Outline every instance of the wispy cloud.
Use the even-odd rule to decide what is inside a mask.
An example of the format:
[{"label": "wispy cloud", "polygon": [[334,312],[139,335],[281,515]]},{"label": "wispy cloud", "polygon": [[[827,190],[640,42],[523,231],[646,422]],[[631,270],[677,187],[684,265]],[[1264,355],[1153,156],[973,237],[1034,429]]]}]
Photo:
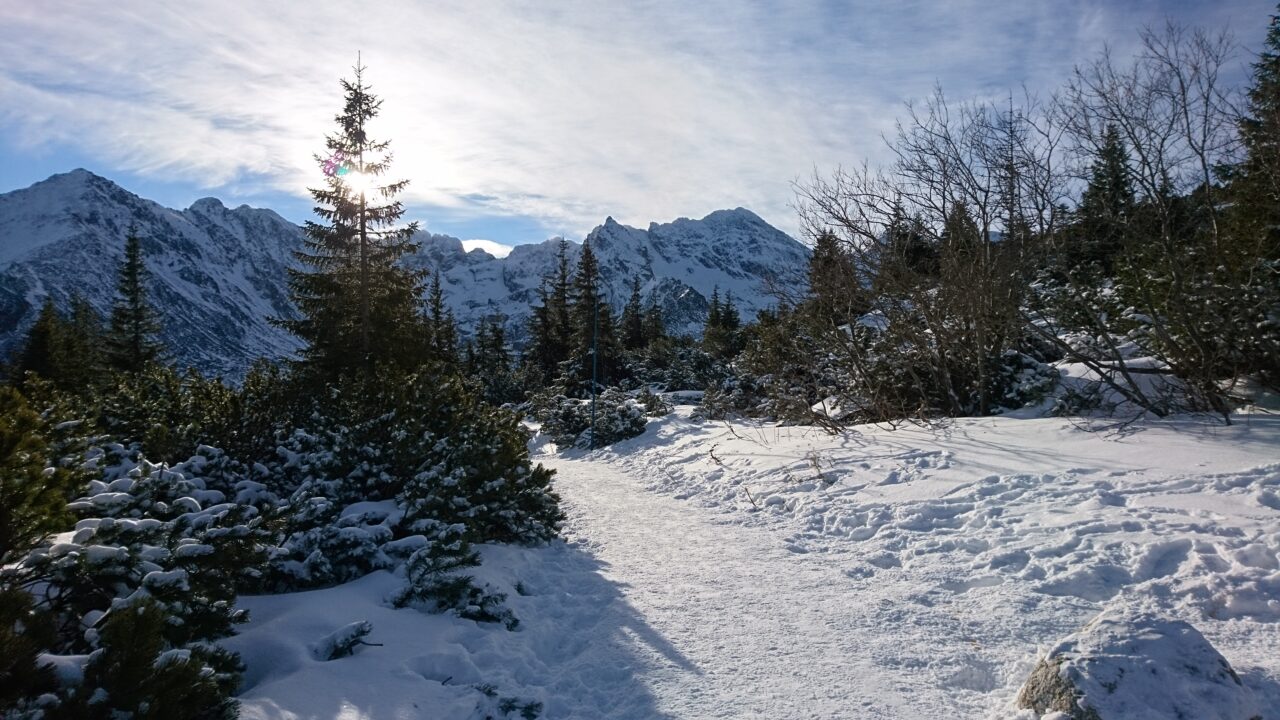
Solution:
[{"label": "wispy cloud", "polygon": [[375,133],[394,142],[397,172],[413,181],[406,199],[429,228],[433,212],[454,217],[517,216],[533,219],[548,232],[581,233],[608,215],[636,225],[742,204],[787,230],[794,227],[789,182],[814,170],[883,157],[882,140],[904,100],[924,95],[939,81],[953,98],[998,94],[1022,84],[1047,90],[1107,41],[1125,47],[1137,26],[1171,13],[1193,22],[1198,14],[1261,35],[1271,4],[1252,0],[1235,2],[1230,12],[1189,3],[992,0],[822,3],[652,0],[648,2],[354,2],[258,3],[245,0],[165,4],[120,0],[112,2],[9,3],[0,26],[0,128],[19,144],[59,143],[82,148],[111,167],[143,175],[197,183],[241,197],[278,191],[301,196],[319,177],[311,159],[341,102],[337,83],[362,51],[374,88],[386,99]]}]

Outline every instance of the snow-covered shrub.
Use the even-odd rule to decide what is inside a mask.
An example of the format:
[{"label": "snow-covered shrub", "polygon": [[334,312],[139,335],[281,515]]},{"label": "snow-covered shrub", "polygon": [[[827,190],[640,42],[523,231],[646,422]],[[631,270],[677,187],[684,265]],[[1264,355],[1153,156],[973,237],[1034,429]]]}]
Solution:
[{"label": "snow-covered shrub", "polygon": [[589,429],[586,438],[580,442],[599,447],[642,434],[647,424],[646,409],[633,399],[615,388],[606,389],[597,399],[595,425]]},{"label": "snow-covered shrub", "polygon": [[549,489],[550,472],[528,460],[527,437],[514,412],[494,408],[477,397],[457,378],[424,373],[392,382],[354,383],[336,388],[314,407],[304,426],[283,437],[269,466],[281,488],[294,487],[279,515],[285,532],[269,563],[270,587],[280,590],[338,584],[378,569],[404,569],[408,582],[402,602],[431,610],[451,609],[482,619],[504,618],[459,569],[479,562],[469,545],[473,542],[542,542],[555,536],[561,517],[556,496]]},{"label": "snow-covered shrub", "polygon": [[582,411],[584,401],[568,397],[562,394],[545,393],[531,398],[531,408],[533,416],[541,425],[541,431],[559,444],[571,446],[575,443],[579,435],[590,426],[590,414]]},{"label": "snow-covered shrub", "polygon": [[81,475],[57,461],[58,450],[50,437],[51,430],[37,413],[15,389],[0,386],[0,567],[14,562],[42,540],[45,535],[62,530],[69,525],[70,517],[64,507]]},{"label": "snow-covered shrub", "polygon": [[592,400],[580,400],[559,395],[542,397],[535,400],[535,416],[542,424],[542,431],[560,445],[584,447],[600,447],[643,434],[646,424],[646,408],[618,388],[609,388],[600,394],[595,400],[595,424],[592,428]]},{"label": "snow-covered shrub", "polygon": [[373,630],[372,622],[362,620],[354,622],[344,626],[325,636],[310,646],[313,657],[321,661],[328,661],[352,655],[356,647],[362,644],[368,644],[363,641]]},{"label": "snow-covered shrub", "polygon": [[[74,665],[79,655],[82,679],[47,699],[52,717],[114,718],[119,716],[216,718],[233,716],[234,704],[229,701],[242,669],[238,657],[214,644],[246,616],[234,608],[237,588],[254,582],[267,540],[257,507],[228,502],[222,492],[208,488],[199,472],[220,455],[213,450],[172,467],[149,462],[134,448],[108,444],[90,449],[83,466],[98,478],[88,483],[85,494],[67,507],[80,518],[70,539],[33,549],[8,575],[23,586],[11,586],[13,592],[33,596],[44,609],[52,632],[43,634],[37,642],[42,652]],[[225,464],[215,463],[221,482],[231,483]],[[199,702],[183,705],[183,698]]]},{"label": "snow-covered shrub", "polygon": [[730,373],[723,363],[719,362],[689,338],[664,337],[651,343],[643,349],[626,353],[623,362],[630,384],[626,387],[641,387],[656,386],[666,391],[685,390],[700,390],[727,377]]},{"label": "snow-covered shrub", "polygon": [[54,717],[112,720],[123,718],[178,720],[232,720],[238,716],[238,705],[231,695],[238,683],[238,672],[225,671],[225,652],[208,644],[199,643],[176,648],[166,638],[173,617],[155,601],[144,599],[117,602],[98,632],[98,646],[85,660],[82,684],[67,691],[67,697],[54,713]]},{"label": "snow-covered shrub", "polygon": [[[198,472],[203,463],[198,459],[171,467],[153,464],[132,450],[113,445],[97,449],[88,462],[99,467],[100,479],[90,482],[87,495],[70,504],[70,509],[81,516],[71,540],[34,551],[23,563],[31,572],[46,579],[45,593],[61,627],[91,628],[119,602],[151,601],[168,616],[164,637],[172,647],[185,647],[231,635],[233,625],[246,618],[233,607],[237,588],[254,581],[264,557],[264,543],[268,538],[260,528],[261,519],[255,507],[227,502],[221,492],[208,490]],[[93,651],[96,643],[93,632],[67,638],[61,650],[75,652]],[[222,671],[231,672],[237,664],[233,656],[225,654]]]},{"label": "snow-covered shrub", "polygon": [[993,373],[992,382],[992,398],[1000,398],[994,402],[996,412],[1006,409],[1016,409],[1038,404],[1052,393],[1058,384],[1060,374],[1055,368],[1017,351],[1010,350],[1005,352],[997,372]]},{"label": "snow-covered shrub", "polygon": [[661,396],[654,393],[647,385],[640,390],[637,400],[648,417],[662,417],[669,414],[673,408],[672,404]]},{"label": "snow-covered shrub", "polygon": [[514,629],[519,623],[511,611],[503,606],[505,595],[491,592],[475,586],[471,577],[461,574],[464,568],[479,564],[478,557],[466,542],[461,527],[440,525],[428,540],[422,542],[405,563],[406,585],[390,599],[398,607],[414,607],[431,612],[451,611],[461,617],[482,622],[501,622],[509,629]]},{"label": "snow-covered shrub", "polygon": [[759,416],[766,400],[757,378],[745,373],[726,378],[722,381],[707,388],[699,404],[694,413],[694,417],[709,420],[720,420],[737,416]]},{"label": "snow-covered shrub", "polygon": [[57,695],[58,683],[50,664],[39,656],[54,643],[54,629],[46,614],[38,611],[34,606],[33,598],[26,592],[17,588],[0,588],[0,716],[7,718],[39,718],[42,709],[58,703]]}]

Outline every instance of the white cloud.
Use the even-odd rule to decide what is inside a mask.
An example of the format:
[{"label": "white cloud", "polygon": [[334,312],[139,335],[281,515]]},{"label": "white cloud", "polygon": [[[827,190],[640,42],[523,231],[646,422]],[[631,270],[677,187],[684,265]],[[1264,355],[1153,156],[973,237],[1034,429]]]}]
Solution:
[{"label": "white cloud", "polygon": [[504,258],[513,250],[512,246],[485,239],[470,239],[460,241],[465,251],[469,252],[476,249],[482,250],[497,258]]},{"label": "white cloud", "polygon": [[[261,3],[244,0],[180,3],[118,2],[9,3],[0,29],[0,126],[27,144],[55,141],[83,148],[115,168],[219,188],[266,188],[300,195],[319,178],[312,159],[342,100],[336,79],[348,73],[359,49],[385,105],[373,133],[393,141],[397,173],[412,180],[405,202],[458,214],[530,216],[550,232],[581,233],[609,215],[639,225],[742,205],[789,231],[795,227],[790,181],[813,171],[885,156],[879,135],[889,131],[904,99],[925,95],[940,80],[952,98],[999,92],[1022,83],[1046,89],[1106,40],[1131,37],[1135,25],[1159,18],[1157,3],[1036,3],[1021,0],[884,3],[868,0],[848,4],[657,0],[642,3],[437,1]],[[1259,29],[1266,21],[1267,3],[1249,0]]]}]

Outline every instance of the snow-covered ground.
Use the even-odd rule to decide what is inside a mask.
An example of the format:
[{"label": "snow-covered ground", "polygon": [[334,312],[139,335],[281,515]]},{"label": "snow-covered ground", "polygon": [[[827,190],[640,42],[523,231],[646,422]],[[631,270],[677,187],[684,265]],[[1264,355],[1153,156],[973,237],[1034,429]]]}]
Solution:
[{"label": "snow-covered ground", "polygon": [[[1132,608],[1190,622],[1232,663],[1263,708],[1280,708],[1280,417],[1254,416],[1227,427],[1193,419],[1141,424],[1102,434],[1063,419],[963,419],[937,427],[863,427],[835,437],[812,429],[694,422],[683,412],[652,423],[646,435],[599,452],[557,455],[549,444],[535,445],[539,460],[558,469],[557,486],[569,515],[564,541],[545,548],[488,547],[478,576],[503,592],[523,624],[517,631],[382,606],[381,601],[399,582],[384,573],[329,591],[241,599],[254,618],[230,644],[248,664],[243,713],[248,718],[500,718],[503,698],[542,703],[546,718],[889,718],[1002,716],[1041,652],[1105,609]],[[308,645],[358,619],[373,622],[372,646],[329,663],[315,660]]]}]

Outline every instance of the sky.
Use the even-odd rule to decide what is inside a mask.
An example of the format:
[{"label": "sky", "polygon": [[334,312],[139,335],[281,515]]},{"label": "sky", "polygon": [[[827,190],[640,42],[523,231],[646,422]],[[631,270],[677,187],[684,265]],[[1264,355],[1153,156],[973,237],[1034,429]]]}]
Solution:
[{"label": "sky", "polygon": [[382,108],[369,133],[392,142],[394,176],[409,180],[406,216],[430,231],[489,242],[489,250],[559,235],[579,239],[608,216],[633,226],[703,215],[719,208],[747,207],[784,231],[797,233],[793,182],[837,167],[886,161],[885,140],[907,101],[923,98],[939,85],[951,100],[996,99],[1023,87],[1046,95],[1107,45],[1121,55],[1134,52],[1139,28],[1167,21],[1231,31],[1244,49],[1237,61],[1243,72],[1276,5],[1262,0],[856,0],[849,1],[609,0],[370,2],[140,1],[0,0],[0,193],[27,186],[56,173],[84,167],[164,205],[183,208],[202,196],[274,209],[295,222],[312,217],[307,187],[322,183],[315,160],[343,102],[339,79],[349,75],[359,52]]}]

